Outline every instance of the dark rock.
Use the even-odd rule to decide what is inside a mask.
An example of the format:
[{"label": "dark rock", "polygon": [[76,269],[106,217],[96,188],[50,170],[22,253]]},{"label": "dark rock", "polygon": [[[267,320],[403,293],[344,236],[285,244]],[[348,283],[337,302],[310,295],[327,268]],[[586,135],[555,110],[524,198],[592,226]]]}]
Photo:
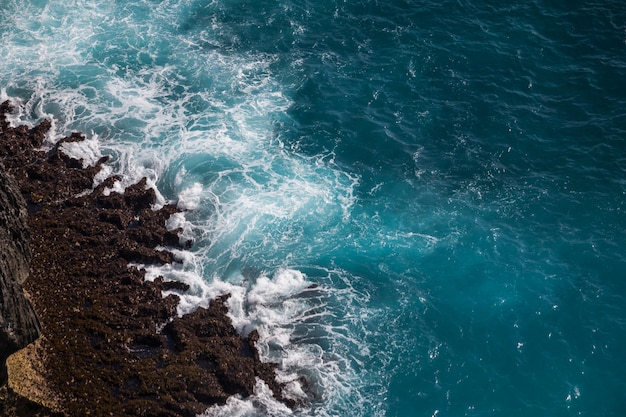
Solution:
[{"label": "dark rock", "polygon": [[[58,146],[46,153],[39,150],[51,123],[44,122],[32,129],[8,126],[4,113],[11,110],[7,102],[0,105],[0,160],[16,179],[28,206],[32,257],[30,264],[30,276],[24,285],[43,324],[41,346],[47,385],[62,399],[62,407],[68,415],[191,416],[201,413],[213,404],[224,404],[229,396],[235,394],[246,396],[252,394],[257,378],[263,379],[280,400],[281,388],[275,381],[275,364],[261,363],[254,343],[259,335],[253,332],[248,340],[237,334],[226,314],[225,297],[211,301],[209,307],[181,317],[175,316],[179,298],[173,294],[163,297],[163,290],[187,291],[188,285],[157,280],[153,282],[144,281],[145,270],[127,266],[131,263],[169,263],[175,259],[168,250],[154,250],[157,246],[180,247],[177,231],[168,231],[165,226],[168,217],[178,211],[172,204],[153,211],[156,195],[144,179],[121,193],[105,193],[119,178],[111,177],[93,189],[93,178],[105,160],[100,160],[96,166],[83,169],[82,164],[64,154]],[[14,239],[17,251],[28,252],[26,240]],[[81,134],[74,134],[59,143],[82,140]],[[23,224],[9,233],[24,234],[27,227]],[[38,323],[32,322],[27,328],[38,329]],[[20,268],[25,268],[26,261],[18,261]]]},{"label": "dark rock", "polygon": [[154,190],[150,188],[147,188],[147,178],[142,178],[138,183],[126,188],[124,192],[124,198],[125,202],[132,210],[137,211],[150,208],[156,199],[156,195]]},{"label": "dark rock", "polygon": [[186,292],[190,287],[189,285],[179,281],[164,281],[163,277],[157,277],[154,282],[157,287],[163,291],[169,291],[174,290],[182,292]]},{"label": "dark rock", "polygon": [[0,385],[6,383],[6,372],[5,361],[8,356],[32,342],[39,336],[41,329],[39,320],[30,302],[23,293],[22,286],[28,276],[31,254],[29,246],[30,235],[27,223],[27,214],[25,204],[17,184],[12,178],[7,176],[0,166]]}]

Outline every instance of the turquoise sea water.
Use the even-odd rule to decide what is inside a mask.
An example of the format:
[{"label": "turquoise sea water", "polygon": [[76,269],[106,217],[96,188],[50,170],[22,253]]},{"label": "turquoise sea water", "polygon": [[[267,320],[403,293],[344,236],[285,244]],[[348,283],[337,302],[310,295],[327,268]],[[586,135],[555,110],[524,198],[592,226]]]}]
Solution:
[{"label": "turquoise sea water", "polygon": [[263,358],[280,363],[279,378],[288,383],[290,395],[304,398],[307,405],[293,412],[273,401],[261,383],[255,397],[207,410],[206,416],[626,416],[626,5],[619,1],[513,2],[329,0],[279,1],[192,0],[70,1],[0,0],[0,97],[19,104],[14,122],[34,123],[44,117],[55,119],[51,142],[76,129],[89,137],[82,145],[62,145],[89,164],[105,153],[113,160],[97,180],[116,172],[124,177],[117,190],[147,175],[163,202],[172,200],[188,211],[170,220],[196,242],[191,251],[179,252],[181,266],[147,267],[150,278],[160,274],[192,284],[192,292],[181,300],[180,314],[229,291],[232,322],[244,334],[258,327]]}]

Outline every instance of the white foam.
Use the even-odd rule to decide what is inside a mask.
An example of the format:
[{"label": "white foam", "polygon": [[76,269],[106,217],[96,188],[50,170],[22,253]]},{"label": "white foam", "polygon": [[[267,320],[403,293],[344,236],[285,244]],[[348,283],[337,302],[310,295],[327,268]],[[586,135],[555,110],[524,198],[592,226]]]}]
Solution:
[{"label": "white foam", "polygon": [[301,292],[306,288],[312,284],[306,281],[304,274],[296,270],[282,270],[277,273],[273,279],[263,276],[259,277],[256,282],[255,286],[248,295],[248,302],[253,305],[262,306],[271,305],[282,300],[293,296]]},{"label": "white foam", "polygon": [[[348,350],[358,348],[363,342],[360,325],[353,326],[355,319],[352,309],[358,307],[353,298],[363,296],[349,288],[344,293],[323,285],[316,285],[301,272],[294,269],[279,269],[271,278],[264,274],[250,281],[245,292],[239,291],[228,300],[229,315],[238,331],[244,335],[255,329],[260,333],[257,347],[263,360],[278,363],[277,380],[286,386],[283,394],[289,398],[304,401],[305,406],[297,410],[298,415],[332,415],[333,408],[353,411],[357,415],[361,415],[367,402],[356,389],[366,375],[359,375],[352,364],[359,354],[347,354]],[[267,410],[257,404],[258,398],[268,393],[258,392],[256,398],[230,403],[221,412],[228,412],[236,404],[249,415],[266,415]],[[314,405],[321,401],[324,405],[323,409]],[[369,352],[365,348],[360,354],[368,356]],[[284,415],[282,411],[272,415]]]},{"label": "white foam", "polygon": [[65,142],[59,148],[67,155],[78,160],[82,160],[83,169],[89,166],[94,166],[102,156],[99,140],[97,135],[94,135],[82,141],[74,142]]},{"label": "white foam", "polygon": [[246,417],[261,416],[276,417],[289,416],[295,414],[287,407],[274,399],[270,390],[263,381],[257,379],[257,384],[255,387],[255,394],[249,398],[243,399],[239,396],[233,396],[229,398],[224,406],[215,406],[210,408],[205,412],[198,417]]},{"label": "white foam", "polygon": [[199,207],[203,191],[202,184],[196,182],[189,187],[183,190],[178,196],[178,200],[177,207],[182,210],[194,210]]}]

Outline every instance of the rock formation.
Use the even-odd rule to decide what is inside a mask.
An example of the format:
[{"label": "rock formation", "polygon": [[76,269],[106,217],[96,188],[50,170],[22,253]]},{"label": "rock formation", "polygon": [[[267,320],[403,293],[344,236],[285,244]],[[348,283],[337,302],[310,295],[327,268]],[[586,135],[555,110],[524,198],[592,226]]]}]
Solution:
[{"label": "rock formation", "polygon": [[[178,232],[165,229],[166,219],[178,210],[173,204],[153,211],[155,196],[144,180],[120,193],[104,191],[117,180],[110,177],[92,191],[93,177],[105,162],[104,158],[93,167],[83,168],[82,163],[64,154],[59,147],[60,143],[82,140],[83,136],[77,133],[63,139],[47,153],[40,149],[51,123],[45,121],[33,128],[8,126],[4,116],[10,109],[8,102],[0,105],[0,159],[8,172],[16,178],[27,205],[31,239],[30,277],[24,284],[42,323],[42,339],[28,348],[27,362],[43,361],[35,366],[52,394],[34,395],[22,381],[13,383],[16,392],[49,408],[49,415],[81,415],[192,416],[215,404],[223,404],[230,395],[252,395],[257,378],[264,380],[280,400],[281,388],[275,381],[275,364],[261,363],[255,347],[256,331],[247,338],[238,336],[226,314],[225,296],[211,301],[210,305],[180,318],[176,316],[177,295],[162,296],[164,290],[187,291],[186,285],[157,278],[154,282],[145,282],[143,270],[128,266],[129,262],[148,263],[168,263],[176,261],[170,252],[154,248],[179,246]],[[28,252],[23,236],[27,227],[10,229],[17,251]],[[40,326],[34,317],[24,326],[27,341],[35,337]],[[20,280],[24,280],[26,260],[13,260]],[[14,374],[9,366],[9,386]]]},{"label": "rock formation", "polygon": [[41,328],[38,318],[30,302],[23,293],[22,286],[28,276],[29,264],[31,254],[29,246],[30,234],[27,225],[27,216],[25,204],[17,184],[14,179],[6,175],[0,166],[0,385],[6,383],[6,370],[5,361],[8,356],[32,342],[39,336]]}]

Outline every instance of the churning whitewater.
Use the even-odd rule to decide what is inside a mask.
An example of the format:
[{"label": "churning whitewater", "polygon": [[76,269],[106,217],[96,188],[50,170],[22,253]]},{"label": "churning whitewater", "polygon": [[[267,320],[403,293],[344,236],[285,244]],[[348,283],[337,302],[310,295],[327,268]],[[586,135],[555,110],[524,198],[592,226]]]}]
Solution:
[{"label": "churning whitewater", "polygon": [[148,280],[161,276],[191,285],[177,309],[183,315],[227,292],[232,323],[243,336],[257,328],[262,359],[278,363],[278,377],[288,396],[305,404],[293,411],[273,399],[269,388],[259,381],[253,398],[232,397],[226,405],[209,408],[202,416],[619,416],[626,412],[626,368],[621,347],[626,340],[626,143],[626,9],[618,2],[576,2],[566,7],[541,0],[522,4],[377,0],[266,1],[198,0],[64,1],[0,0],[0,101],[11,100],[17,109],[12,124],[53,120],[49,145],[75,130],[87,134],[86,142],[62,144],[65,151],[91,165],[104,155],[111,156],[95,183],[115,174],[122,178],[110,191],[119,191],[145,177],[157,193],[159,206],[174,201],[183,212],[170,217],[168,228],[183,228],[181,239],[194,241],[190,250],[174,250],[181,263],[159,267],[145,265]]}]

